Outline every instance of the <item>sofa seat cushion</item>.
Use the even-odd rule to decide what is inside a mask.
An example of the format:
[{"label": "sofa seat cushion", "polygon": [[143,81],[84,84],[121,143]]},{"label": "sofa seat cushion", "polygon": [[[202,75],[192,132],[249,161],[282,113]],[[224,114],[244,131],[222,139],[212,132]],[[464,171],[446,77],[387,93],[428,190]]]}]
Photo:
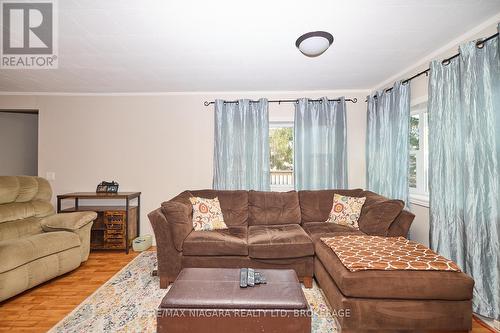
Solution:
[{"label": "sofa seat cushion", "polygon": [[312,241],[305,231],[299,225],[293,224],[288,224],[284,225],[258,226],[250,226],[248,238],[249,252],[249,257],[257,259],[299,258],[314,255],[314,249]]},{"label": "sofa seat cushion", "polygon": [[338,235],[345,235],[349,234],[364,235],[364,233],[357,229],[342,225],[334,223],[324,222],[310,222],[303,225],[304,229],[310,237],[314,240],[321,237],[330,237]]},{"label": "sofa seat cushion", "polygon": [[247,236],[247,227],[229,227],[231,228],[221,230],[201,231],[192,231],[183,242],[183,255],[202,256],[244,256],[248,255]]},{"label": "sofa seat cushion", "polygon": [[0,273],[8,271],[25,264],[52,254],[61,252],[73,248],[79,247],[81,243],[79,237],[76,233],[64,231],[57,231],[33,235],[28,237],[17,239],[6,240],[0,242]]},{"label": "sofa seat cushion", "polygon": [[474,281],[468,276],[461,272],[439,271],[411,271],[405,270],[381,271],[375,270],[351,272],[346,268],[331,249],[319,239],[314,240],[316,255],[332,278],[343,295],[347,297],[393,299],[421,299],[444,300],[471,300]]}]

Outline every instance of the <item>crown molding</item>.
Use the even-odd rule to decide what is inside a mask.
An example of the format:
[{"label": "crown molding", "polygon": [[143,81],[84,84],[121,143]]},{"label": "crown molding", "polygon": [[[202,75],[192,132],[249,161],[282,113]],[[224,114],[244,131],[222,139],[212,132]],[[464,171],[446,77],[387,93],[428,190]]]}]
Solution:
[{"label": "crown molding", "polygon": [[368,93],[369,89],[336,89],[334,90],[311,90],[289,91],[274,91],[270,90],[266,91],[202,91],[172,92],[105,92],[101,93],[93,92],[16,92],[0,91],[0,96],[216,96],[235,96],[262,95],[266,96],[273,95],[297,95],[312,94],[316,95],[323,94],[355,94],[359,95]]}]

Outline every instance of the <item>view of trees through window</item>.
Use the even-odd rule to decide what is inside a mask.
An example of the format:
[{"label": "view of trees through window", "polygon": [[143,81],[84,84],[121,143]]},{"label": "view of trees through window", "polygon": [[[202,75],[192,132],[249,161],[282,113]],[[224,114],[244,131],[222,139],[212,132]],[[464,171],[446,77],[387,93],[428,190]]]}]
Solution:
[{"label": "view of trees through window", "polygon": [[409,187],[413,188],[417,188],[417,153],[419,149],[420,128],[419,125],[419,114],[410,116],[410,152],[409,159],[410,157],[409,170]]},{"label": "view of trees through window", "polygon": [[287,126],[281,127],[270,127],[269,132],[270,159],[271,181],[271,186],[292,187],[293,185],[293,127]]},{"label": "view of trees through window", "polygon": [[281,127],[279,128],[270,128],[270,162],[271,170],[293,170],[293,128],[289,127]]},{"label": "view of trees through window", "polygon": [[427,102],[421,103],[411,107],[409,142],[410,147],[409,156],[409,183],[410,193],[424,196],[428,195],[428,142],[428,123]]}]

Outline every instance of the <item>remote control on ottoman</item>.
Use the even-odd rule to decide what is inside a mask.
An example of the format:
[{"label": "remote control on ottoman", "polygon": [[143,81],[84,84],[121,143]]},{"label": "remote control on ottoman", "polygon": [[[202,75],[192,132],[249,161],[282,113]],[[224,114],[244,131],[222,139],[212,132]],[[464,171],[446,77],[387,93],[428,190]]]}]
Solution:
[{"label": "remote control on ottoman", "polygon": [[242,288],[246,288],[248,285],[248,272],[247,268],[244,268],[240,269],[240,287]]},{"label": "remote control on ottoman", "polygon": [[247,283],[249,287],[253,287],[255,284],[255,273],[254,269],[248,268],[248,279]]},{"label": "remote control on ottoman", "polygon": [[254,287],[255,285],[266,284],[266,280],[264,276],[261,272],[258,272],[251,268],[241,268],[240,271],[240,288]]}]

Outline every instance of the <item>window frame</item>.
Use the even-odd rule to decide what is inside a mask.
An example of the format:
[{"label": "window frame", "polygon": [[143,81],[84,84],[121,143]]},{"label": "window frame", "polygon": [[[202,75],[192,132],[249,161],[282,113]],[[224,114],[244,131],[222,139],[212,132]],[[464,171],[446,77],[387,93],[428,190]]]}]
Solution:
[{"label": "window frame", "polygon": [[[285,192],[290,191],[295,189],[294,179],[294,175],[295,169],[293,164],[292,169],[292,178],[291,185],[274,185],[270,184],[270,190],[272,191],[281,192]],[[294,128],[294,122],[292,121],[269,121],[269,129],[284,128]],[[272,170],[270,170],[270,178],[271,176]],[[294,161],[294,158],[291,160]]]},{"label": "window frame", "polygon": [[428,106],[428,98],[423,98],[413,101],[410,112],[410,116],[419,115],[419,147],[418,151],[412,150],[410,146],[409,154],[415,154],[416,158],[416,188],[409,187],[409,202],[420,206],[429,207],[428,170],[429,163],[428,158]]}]

